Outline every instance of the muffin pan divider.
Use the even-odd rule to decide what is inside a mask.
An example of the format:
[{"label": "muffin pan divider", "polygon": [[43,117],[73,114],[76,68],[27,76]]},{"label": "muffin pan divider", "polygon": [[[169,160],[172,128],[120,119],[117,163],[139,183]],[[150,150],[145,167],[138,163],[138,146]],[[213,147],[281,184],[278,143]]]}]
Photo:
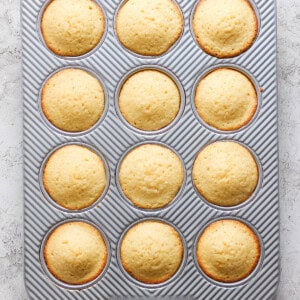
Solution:
[{"label": "muffin pan divider", "polygon": [[[41,14],[50,1],[40,0],[21,0],[22,9],[23,75],[24,141],[24,280],[30,299],[141,299],[153,298],[230,300],[273,299],[279,280],[279,225],[277,95],[276,56],[276,4],[274,0],[251,0],[259,19],[259,33],[254,43],[244,54],[228,59],[218,59],[204,53],[195,41],[191,25],[194,9],[199,0],[176,0],[184,19],[184,26],[182,35],[169,51],[159,57],[143,57],[126,50],[119,42],[115,30],[116,13],[122,4],[120,0],[96,1],[102,7],[105,17],[105,32],[98,46],[89,53],[79,57],[63,57],[55,55],[48,49],[43,41],[40,30]],[[210,205],[203,201],[193,186],[192,167],[199,150],[213,141],[232,140],[245,145],[254,153],[259,165],[260,183],[252,199],[240,206],[224,209]],[[142,210],[130,205],[118,190],[117,170],[120,160],[128,150],[141,143],[155,143],[164,144],[180,156],[185,166],[185,181],[180,193],[171,204],[164,208],[153,211]],[[94,205],[82,211],[71,211],[59,208],[48,200],[41,185],[43,163],[48,155],[57,147],[75,143],[88,145],[101,154],[107,163],[109,184],[104,196]],[[156,219],[164,221],[177,228],[183,238],[186,256],[179,273],[171,280],[160,286],[149,286],[133,282],[121,270],[118,257],[120,240],[125,231],[131,226],[142,219]],[[109,246],[109,258],[107,268],[98,279],[89,284],[78,287],[56,282],[45,269],[42,254],[44,239],[53,227],[69,220],[83,220],[97,226],[104,234]],[[106,107],[104,116],[92,129],[81,133],[71,134],[53,128],[42,115],[40,104],[40,93],[44,83],[51,74],[68,67],[82,68],[99,77],[106,95]],[[234,284],[219,284],[207,278],[199,269],[195,257],[195,244],[204,228],[213,220],[232,218],[246,223],[256,232],[260,240],[262,251],[259,265],[249,277]],[[202,124],[193,107],[193,94],[200,77],[208,70],[225,65],[243,70],[253,79],[259,98],[259,107],[252,122],[239,130],[230,132],[218,131]],[[165,130],[150,134],[131,128],[119,116],[116,99],[122,80],[133,71],[150,66],[169,72],[179,84],[183,105],[177,119]]]}]

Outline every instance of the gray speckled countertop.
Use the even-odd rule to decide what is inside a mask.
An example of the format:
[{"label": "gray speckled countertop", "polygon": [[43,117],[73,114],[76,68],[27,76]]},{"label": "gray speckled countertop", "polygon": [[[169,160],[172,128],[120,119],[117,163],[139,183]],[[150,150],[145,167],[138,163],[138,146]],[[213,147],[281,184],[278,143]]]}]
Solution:
[{"label": "gray speckled countertop", "polygon": [[[0,132],[0,300],[20,300],[27,299],[23,282],[22,247],[23,213],[22,180],[22,110],[21,87],[21,41],[20,32],[19,1],[11,0],[0,0]],[[279,122],[280,144],[280,191],[281,213],[281,280],[276,300],[300,300],[300,244],[299,240],[300,222],[300,58],[300,0],[277,0],[278,12],[278,63],[279,93]]]}]

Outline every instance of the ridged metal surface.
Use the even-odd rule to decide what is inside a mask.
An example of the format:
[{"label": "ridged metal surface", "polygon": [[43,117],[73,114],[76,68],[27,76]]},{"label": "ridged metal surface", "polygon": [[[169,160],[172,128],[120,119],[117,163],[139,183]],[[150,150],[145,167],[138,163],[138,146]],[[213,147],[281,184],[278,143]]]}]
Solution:
[{"label": "ridged metal surface", "polygon": [[[247,52],[236,58],[221,60],[205,55],[196,44],[189,29],[191,12],[196,2],[195,0],[177,0],[185,18],[185,31],[179,43],[168,54],[156,59],[145,59],[134,56],[122,48],[114,35],[113,18],[120,1],[100,1],[108,18],[108,29],[104,42],[97,51],[83,59],[64,60],[55,56],[45,48],[38,35],[37,24],[40,11],[45,1],[39,0],[22,0],[24,131],[24,189],[25,283],[31,299],[114,299],[174,296],[181,296],[181,299],[230,300],[261,300],[270,299],[275,292],[279,278],[279,212],[278,189],[277,97],[276,74],[276,9],[274,0],[255,0],[261,19],[261,26],[259,36],[254,45]],[[45,235],[54,224],[69,218],[82,218],[96,223],[107,234],[112,250],[112,257],[109,270],[98,283],[89,288],[78,291],[72,291],[56,286],[43,271],[39,258],[40,245]],[[108,193],[98,206],[86,212],[77,214],[64,212],[56,208],[47,201],[40,190],[39,181],[39,170],[44,159],[53,148],[67,142],[84,142],[96,148],[106,157],[111,173],[111,182]],[[206,143],[223,139],[232,139],[242,142],[254,151],[262,164],[263,180],[261,188],[252,202],[236,210],[220,210],[210,207],[199,198],[192,185],[191,178],[191,167],[197,153]],[[182,233],[189,249],[187,263],[180,277],[160,289],[146,289],[133,284],[122,274],[117,263],[116,247],[121,234],[130,224],[143,217],[160,217],[174,224]],[[181,155],[187,170],[187,181],[180,198],[171,206],[159,212],[149,213],[132,208],[121,196],[116,187],[115,169],[120,158],[128,148],[144,140],[159,141],[173,148]],[[151,64],[165,67],[175,74],[181,82],[186,94],[186,105],[182,118],[171,129],[160,135],[145,136],[132,131],[118,119],[114,105],[114,94],[119,82],[124,75],[136,67]],[[202,126],[193,113],[191,103],[192,88],[200,74],[207,68],[222,63],[231,63],[243,68],[252,74],[264,90],[258,118],[246,129],[234,134],[217,134]],[[222,216],[234,216],[249,222],[259,233],[263,242],[264,255],[261,267],[258,273],[245,284],[230,288],[222,287],[211,283],[203,277],[196,267],[193,258],[193,246],[197,235],[206,223],[213,219]],[[39,93],[44,80],[57,69],[66,66],[82,66],[99,74],[108,90],[109,109],[106,118],[96,129],[86,135],[74,137],[59,134],[51,129],[43,120],[39,111]]]}]

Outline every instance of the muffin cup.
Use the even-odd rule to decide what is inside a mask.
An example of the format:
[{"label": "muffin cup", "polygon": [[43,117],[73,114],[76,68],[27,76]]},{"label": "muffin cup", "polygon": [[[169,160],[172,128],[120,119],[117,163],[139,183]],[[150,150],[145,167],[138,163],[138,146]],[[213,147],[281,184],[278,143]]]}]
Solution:
[{"label": "muffin cup", "polygon": [[[255,277],[262,267],[264,259],[264,245],[263,240],[261,236],[257,230],[252,224],[245,220],[241,218],[234,216],[225,216],[219,217],[211,220],[203,224],[203,225],[200,231],[197,235],[194,242],[193,249],[193,256],[195,265],[197,269],[200,273],[203,278],[211,283],[211,284],[225,288],[236,288],[240,286],[245,285],[251,281]],[[197,259],[197,248],[198,242],[205,229],[210,225],[215,222],[221,220],[235,220],[245,224],[254,232],[257,237],[259,241],[260,247],[260,257],[256,266],[252,272],[248,276],[241,280],[231,283],[226,283],[215,280],[207,275],[205,273],[200,266]]]},{"label": "muffin cup", "polygon": [[[191,99],[191,106],[196,118],[198,119],[201,125],[213,132],[219,134],[231,134],[238,133],[250,127],[255,122],[258,117],[262,104],[262,95],[260,87],[258,82],[252,74],[243,68],[237,65],[233,64],[217,64],[217,65],[210,67],[200,74],[192,88]],[[257,98],[257,107],[255,112],[249,122],[240,128],[235,130],[221,130],[207,124],[201,117],[198,113],[196,107],[195,102],[195,98],[197,87],[201,80],[211,73],[217,70],[222,68],[226,68],[234,70],[239,72],[247,77],[250,81],[254,87],[256,92]]]},{"label": "muffin cup", "polygon": [[47,7],[53,0],[47,0],[42,6],[39,12],[36,24],[37,26],[36,31],[38,35],[38,37],[43,46],[53,55],[57,58],[64,60],[68,60],[70,61],[74,60],[78,60],[87,58],[95,53],[102,45],[106,37],[108,28],[108,18],[105,10],[103,6],[100,2],[99,0],[92,0],[99,6],[102,11],[104,18],[104,30],[103,35],[100,40],[98,44],[92,49],[88,52],[84,54],[77,56],[62,56],[55,53],[48,47],[45,41],[42,33],[41,26],[42,17],[44,12]]},{"label": "muffin cup", "polygon": [[[107,89],[104,83],[104,81],[98,74],[91,70],[87,68],[79,66],[65,66],[67,67],[60,68],[56,70],[49,75],[47,77],[44,81],[41,87],[39,92],[38,105],[38,109],[40,113],[41,118],[50,130],[54,131],[59,134],[68,136],[73,137],[81,136],[89,133],[93,131],[100,126],[100,125],[105,118],[107,114],[109,107],[109,94]],[[69,69],[76,69],[84,71],[96,78],[99,82],[103,89],[105,102],[104,105],[103,113],[102,114],[98,120],[93,126],[86,130],[77,132],[71,132],[62,130],[58,128],[49,121],[45,115],[42,108],[42,92],[45,86],[45,85],[51,77],[60,72]]]},{"label": "muffin cup", "polygon": [[[138,134],[149,135],[149,136],[158,135],[166,132],[175,126],[179,121],[184,112],[186,104],[186,98],[184,89],[180,81],[172,72],[165,68],[157,65],[142,65],[144,66],[137,67],[133,69],[124,75],[119,82],[117,86],[114,98],[114,102],[115,108],[117,115],[124,125]],[[137,73],[141,71],[146,71],[151,70],[158,71],[170,77],[175,83],[179,91],[180,95],[180,101],[181,101],[178,113],[172,122],[166,126],[158,130],[150,131],[142,130],[137,128],[132,125],[125,119],[120,110],[119,103],[119,98],[121,90],[126,81],[132,76]]]},{"label": "muffin cup", "polygon": [[[130,207],[135,209],[146,213],[150,213],[161,212],[161,211],[169,208],[177,203],[186,185],[187,175],[186,167],[184,162],[183,160],[176,150],[175,150],[171,147],[161,142],[155,141],[145,141],[134,145],[127,150],[121,157],[117,165],[116,170],[115,176],[116,180],[116,185],[119,192],[122,197]],[[153,209],[147,209],[141,208],[133,204],[131,200],[125,195],[122,189],[119,178],[119,173],[121,165],[125,157],[133,150],[143,145],[147,145],[148,144],[157,145],[162,146],[170,150],[175,153],[180,160],[183,168],[183,182],[181,187],[178,192],[173,199],[169,204],[161,208]]]},{"label": "muffin cup", "polygon": [[198,5],[201,0],[197,0],[192,9],[189,20],[189,28],[193,39],[196,44],[200,49],[202,51],[207,55],[215,58],[219,60],[231,60],[235,57],[238,57],[249,51],[260,37],[261,23],[261,17],[260,12],[254,0],[247,0],[250,4],[253,9],[257,19],[258,24],[257,25],[257,34],[251,46],[247,49],[238,55],[232,56],[233,57],[222,58],[218,58],[204,51],[199,44],[195,35],[193,25],[193,19]]},{"label": "muffin cup", "polygon": [[[164,287],[169,284],[175,281],[179,278],[183,271],[185,267],[187,261],[188,253],[188,248],[185,240],[183,235],[177,228],[177,227],[165,219],[153,217],[149,217],[141,219],[136,221],[130,225],[124,230],[119,239],[117,246],[117,253],[116,253],[118,265],[121,271],[123,276],[132,283],[136,285],[141,288],[152,289],[158,289]],[[179,235],[181,239],[183,246],[183,256],[182,261],[180,266],[174,275],[170,278],[164,282],[157,284],[147,284],[137,280],[128,273],[124,268],[122,264],[121,257],[121,244],[126,234],[130,229],[136,225],[146,221],[157,221],[171,226]]]},{"label": "muffin cup", "polygon": [[179,10],[182,18],[183,23],[182,26],[182,30],[181,34],[173,45],[165,52],[160,55],[154,56],[150,56],[139,54],[135,52],[132,51],[124,46],[119,39],[116,28],[117,17],[119,12],[122,7],[128,0],[122,0],[118,6],[114,14],[113,23],[113,25],[114,35],[119,45],[122,49],[123,50],[130,54],[136,56],[134,57],[140,58],[145,60],[149,60],[158,59],[168,54],[174,50],[178,45],[180,42],[185,30],[186,30],[185,21],[184,15],[181,8],[177,2],[177,0],[172,0]]},{"label": "muffin cup", "polygon": [[[216,210],[228,212],[228,211],[239,210],[252,203],[258,196],[263,184],[263,168],[258,156],[257,155],[253,150],[246,145],[237,140],[229,139],[224,140],[220,139],[222,140],[217,140],[211,141],[202,147],[200,149],[197,153],[195,157],[192,166],[192,170],[194,167],[194,165],[197,158],[200,152],[202,151],[208,146],[216,142],[234,142],[239,144],[248,150],[252,155],[257,165],[258,175],[258,179],[256,187],[254,191],[250,197],[246,200],[239,204],[234,206],[222,206],[216,205],[208,201],[198,190],[195,185],[193,178],[191,179],[193,186],[194,189],[198,196],[203,202]],[[191,175],[192,177],[192,173],[191,171]]]},{"label": "muffin cup", "polygon": [[[50,204],[55,207],[55,208],[67,213],[82,213],[94,208],[100,204],[101,202],[105,197],[109,189],[110,183],[110,171],[109,166],[105,157],[94,147],[84,143],[78,142],[72,142],[68,143],[62,144],[56,147],[51,151],[49,152],[43,161],[39,172],[39,181],[40,189],[44,197],[49,203]],[[96,154],[102,159],[104,166],[106,174],[106,185],[104,190],[98,199],[91,205],[87,207],[80,210],[71,210],[61,206],[54,200],[51,197],[46,190],[43,183],[43,176],[45,167],[50,157],[58,150],[64,147],[70,145],[76,145],[80,146],[85,147],[90,150]]]},{"label": "muffin cup", "polygon": [[[42,240],[39,254],[39,258],[41,266],[46,276],[56,285],[61,288],[69,290],[80,290],[88,288],[96,284],[100,280],[101,280],[107,271],[109,267],[111,258],[111,249],[109,241],[105,233],[99,226],[88,220],[77,218],[70,219],[66,219],[58,223],[51,227]],[[75,285],[73,284],[68,284],[57,279],[49,270],[46,264],[44,256],[44,249],[47,241],[50,236],[55,229],[62,225],[68,223],[72,222],[82,222],[90,225],[94,227],[101,235],[105,243],[107,250],[107,259],[105,267],[102,271],[96,278],[91,281],[84,284]]]}]

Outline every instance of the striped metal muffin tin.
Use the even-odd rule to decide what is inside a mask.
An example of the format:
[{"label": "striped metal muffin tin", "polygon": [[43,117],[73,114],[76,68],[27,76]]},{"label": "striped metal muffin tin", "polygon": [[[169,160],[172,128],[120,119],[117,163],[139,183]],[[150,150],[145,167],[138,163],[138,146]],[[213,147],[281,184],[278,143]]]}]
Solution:
[{"label": "striped metal muffin tin", "polygon": [[[155,298],[219,300],[260,300],[273,299],[279,280],[279,227],[277,98],[276,63],[276,5],[274,0],[256,0],[252,3],[258,16],[260,28],[257,39],[249,50],[237,57],[228,59],[219,59],[209,56],[200,49],[194,38],[191,27],[191,21],[195,7],[199,0],[176,0],[184,18],[184,28],[182,36],[166,54],[158,57],[143,57],[126,50],[119,42],[115,32],[115,16],[123,1],[118,0],[97,0],[106,17],[106,28],[104,36],[98,46],[88,54],[75,58],[66,58],[55,55],[46,46],[40,33],[40,22],[42,13],[49,1],[41,0],[22,0],[23,77],[24,121],[24,219],[25,283],[30,299],[142,299]],[[239,142],[251,150],[259,165],[260,183],[252,197],[242,205],[230,208],[222,208],[208,204],[197,192],[193,185],[191,172],[194,160],[199,151],[209,143],[222,140],[231,140]],[[171,204],[162,209],[148,211],[139,209],[130,204],[120,191],[117,172],[120,161],[127,151],[142,143],[157,143],[165,145],[179,155],[185,165],[185,181],[181,191]],[[64,144],[85,144],[103,157],[107,164],[108,184],[107,190],[95,205],[81,211],[71,211],[61,208],[50,199],[43,187],[41,177],[45,161],[53,150]],[[47,78],[55,72],[68,67],[81,68],[90,72],[100,79],[106,94],[106,110],[100,121],[90,130],[80,133],[66,133],[55,128],[45,118],[41,110],[40,99],[41,90]],[[146,285],[133,280],[123,269],[120,263],[119,248],[121,238],[129,227],[144,219],[156,219],[169,223],[177,229],[184,241],[185,255],[181,267],[173,278],[161,285]],[[215,219],[233,218],[246,223],[256,232],[260,240],[262,252],[259,264],[252,274],[240,282],[229,284],[215,282],[202,273],[195,259],[195,246],[201,232]],[[43,247],[48,234],[59,224],[75,220],[81,220],[95,225],[104,235],[110,253],[105,271],[96,279],[87,285],[71,286],[58,281],[48,271],[43,258]],[[205,125],[195,112],[193,97],[199,79],[213,69],[221,66],[234,68],[243,72],[252,80],[259,97],[259,105],[253,121],[238,131],[222,132]],[[132,128],[121,118],[117,103],[118,94],[123,81],[132,73],[147,68],[159,69],[170,75],[178,85],[181,93],[182,105],[179,115],[170,126],[160,131],[149,133]]]}]

